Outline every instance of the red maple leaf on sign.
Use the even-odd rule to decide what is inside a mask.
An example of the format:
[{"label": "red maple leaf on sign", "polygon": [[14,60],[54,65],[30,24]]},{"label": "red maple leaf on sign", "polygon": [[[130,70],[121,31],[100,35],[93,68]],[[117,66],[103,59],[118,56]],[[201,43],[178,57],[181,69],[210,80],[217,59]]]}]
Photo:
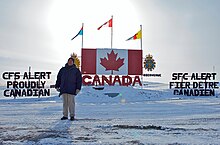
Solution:
[{"label": "red maple leaf on sign", "polygon": [[118,60],[117,57],[118,53],[114,53],[113,49],[110,54],[108,53],[107,52],[108,60],[105,56],[104,58],[100,58],[101,62],[100,64],[107,69],[106,70],[106,71],[109,70],[119,71],[119,69],[123,64],[124,66],[124,57],[122,60],[119,56]]}]

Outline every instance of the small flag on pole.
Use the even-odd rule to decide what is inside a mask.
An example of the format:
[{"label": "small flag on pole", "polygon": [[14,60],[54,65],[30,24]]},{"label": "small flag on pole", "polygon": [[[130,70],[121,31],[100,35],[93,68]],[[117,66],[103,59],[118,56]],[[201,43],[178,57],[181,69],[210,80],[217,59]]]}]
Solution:
[{"label": "small flag on pole", "polygon": [[82,35],[83,37],[83,25],[82,27],[76,36],[74,36],[71,40],[75,39],[78,35]]},{"label": "small flag on pole", "polygon": [[141,39],[142,37],[142,31],[140,29],[135,35],[127,39],[126,41],[131,40]]},{"label": "small flag on pole", "polygon": [[97,30],[100,30],[103,26],[108,24],[108,27],[112,27],[112,17],[111,19],[103,24],[99,27],[98,26]]}]

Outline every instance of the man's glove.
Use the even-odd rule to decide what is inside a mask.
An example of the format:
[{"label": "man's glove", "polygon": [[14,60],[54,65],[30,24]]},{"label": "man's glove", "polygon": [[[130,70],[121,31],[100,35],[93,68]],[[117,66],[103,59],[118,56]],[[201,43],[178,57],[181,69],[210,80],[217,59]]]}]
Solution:
[{"label": "man's glove", "polygon": [[76,95],[81,91],[78,89],[76,89]]}]

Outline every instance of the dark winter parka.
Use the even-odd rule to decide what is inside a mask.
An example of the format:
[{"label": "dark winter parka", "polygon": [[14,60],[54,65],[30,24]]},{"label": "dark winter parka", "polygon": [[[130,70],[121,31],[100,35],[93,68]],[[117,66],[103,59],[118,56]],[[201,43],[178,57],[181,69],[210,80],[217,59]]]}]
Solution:
[{"label": "dark winter parka", "polygon": [[69,66],[67,63],[64,68],[63,66],[59,71],[58,75],[57,76],[56,85],[55,83],[55,88],[59,88],[60,90],[60,95],[64,94],[65,93],[69,94],[76,95],[76,91],[77,89],[81,90],[82,81],[82,77],[81,73],[78,68],[77,69],[74,63],[72,66]]}]

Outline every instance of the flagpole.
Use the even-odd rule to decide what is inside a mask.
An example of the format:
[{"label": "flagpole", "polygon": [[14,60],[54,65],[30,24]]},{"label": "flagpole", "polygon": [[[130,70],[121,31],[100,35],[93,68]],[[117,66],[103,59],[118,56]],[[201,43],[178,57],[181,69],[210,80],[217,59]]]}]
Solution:
[{"label": "flagpole", "polygon": [[[111,50],[113,46],[113,14],[111,17],[112,22],[111,33]],[[113,69],[111,72],[111,75],[113,75]]]},{"label": "flagpole", "polygon": [[[82,34],[82,45],[81,45],[83,49],[83,34]],[[84,31],[84,23],[82,23],[82,29],[83,29],[83,31]],[[83,32],[84,33],[84,32]]]},{"label": "flagpole", "polygon": [[111,34],[111,50],[113,46],[113,14],[111,17],[112,21]]},{"label": "flagpole", "polygon": [[[111,34],[111,48],[112,50],[113,42],[113,14],[111,17],[112,21]],[[111,72],[112,76],[113,74],[113,69]]]},{"label": "flagpole", "polygon": [[140,41],[141,49],[142,51],[142,25],[140,25],[141,37]]},{"label": "flagpole", "polygon": [[[142,25],[140,25],[141,39],[140,39],[141,51],[144,51],[142,50]],[[143,68],[142,68],[141,82],[142,82],[142,87],[143,87]],[[143,58],[142,58],[142,61],[143,61]],[[143,52],[142,53],[143,53]]]}]

